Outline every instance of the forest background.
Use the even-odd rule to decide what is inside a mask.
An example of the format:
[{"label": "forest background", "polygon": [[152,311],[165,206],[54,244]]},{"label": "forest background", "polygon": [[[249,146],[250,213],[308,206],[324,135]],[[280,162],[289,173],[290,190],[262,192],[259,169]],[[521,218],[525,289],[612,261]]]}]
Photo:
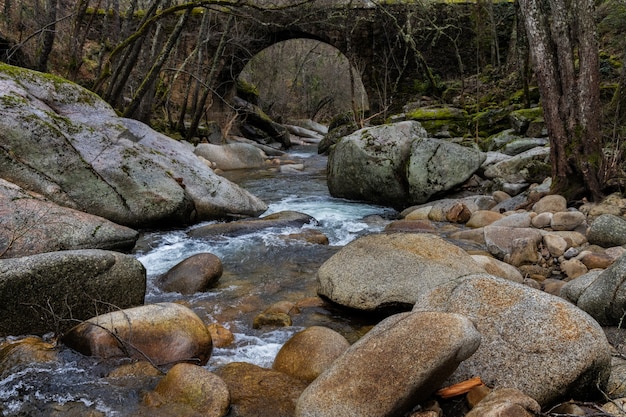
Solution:
[{"label": "forest background", "polygon": [[[436,105],[456,105],[473,114],[505,108],[528,108],[542,103],[551,143],[553,188],[571,199],[583,196],[596,200],[611,192],[625,191],[624,164],[626,129],[626,0],[523,0],[501,2],[481,0],[457,3],[424,1],[362,1],[385,16],[387,3],[405,3],[406,15],[397,30],[421,61],[423,72],[402,95],[404,102],[387,103],[382,112],[370,113],[360,79],[358,65],[327,44],[308,39],[296,39],[279,43],[259,54],[248,57],[237,83],[258,94],[262,110],[278,121],[307,117],[328,124],[334,116],[350,113],[358,125],[383,122],[411,100]],[[357,2],[317,0],[279,1],[198,0],[186,3],[179,0],[0,0],[0,61],[59,75],[91,89],[111,104],[121,115],[139,119],[175,138],[196,140],[201,130],[215,125],[225,135],[233,131],[236,112],[231,100],[235,89],[223,89],[219,75],[228,70],[225,56],[234,56],[253,42],[257,35],[242,23],[266,8],[276,11],[313,4],[348,10]],[[436,57],[423,52],[444,37],[457,60],[446,68],[431,63]],[[193,18],[197,23],[193,32],[185,30]],[[469,129],[468,137],[479,142],[478,134]]]}]

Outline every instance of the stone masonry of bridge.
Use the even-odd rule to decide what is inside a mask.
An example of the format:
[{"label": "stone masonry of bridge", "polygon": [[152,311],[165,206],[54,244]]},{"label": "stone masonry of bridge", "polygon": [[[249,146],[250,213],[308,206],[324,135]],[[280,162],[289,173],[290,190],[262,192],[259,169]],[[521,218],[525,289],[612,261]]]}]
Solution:
[{"label": "stone masonry of bridge", "polygon": [[[232,87],[234,81],[249,60],[256,54],[278,42],[298,38],[309,38],[330,44],[344,54],[359,73],[369,100],[371,112],[381,111],[385,107],[397,110],[415,90],[415,82],[425,80],[425,74],[414,52],[418,51],[435,74],[444,78],[459,75],[459,57],[452,41],[443,31],[456,38],[466,74],[476,67],[476,49],[466,46],[473,41],[474,35],[471,8],[477,6],[471,3],[459,4],[437,3],[426,16],[423,6],[402,2],[377,7],[372,1],[338,1],[318,0],[299,7],[276,11],[254,12],[254,19],[244,19],[240,22],[253,37],[246,47],[235,51],[227,58],[220,79],[224,92]],[[501,14],[510,18],[502,21],[500,45],[505,57],[514,13],[511,3],[499,3]]]}]

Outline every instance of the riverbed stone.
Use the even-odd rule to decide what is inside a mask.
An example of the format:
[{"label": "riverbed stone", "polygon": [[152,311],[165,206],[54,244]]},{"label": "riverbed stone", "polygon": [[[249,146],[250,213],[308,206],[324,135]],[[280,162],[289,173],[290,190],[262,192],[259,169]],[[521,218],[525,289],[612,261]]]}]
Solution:
[{"label": "riverbed stone", "polygon": [[512,281],[520,283],[522,282],[524,278],[519,269],[509,263],[503,262],[490,256],[482,255],[471,255],[474,260],[484,268],[487,273]]},{"label": "riverbed stone", "polygon": [[294,377],[311,382],[332,365],[333,362],[351,346],[345,337],[330,328],[319,326],[312,326],[291,337],[283,346],[278,353],[272,366],[274,370],[285,373]]},{"label": "riverbed stone", "polygon": [[30,336],[17,340],[0,343],[0,378],[3,379],[14,373],[18,372],[20,368],[32,366],[39,364],[59,362],[59,352],[52,343],[47,342],[38,337]]},{"label": "riverbed stone", "polygon": [[543,243],[545,247],[549,252],[552,257],[558,257],[562,256],[569,247],[568,243],[563,237],[556,234],[548,233],[543,236]]},{"label": "riverbed stone", "polygon": [[96,249],[127,251],[133,247],[138,238],[138,232],[130,228],[113,223],[107,219],[58,205],[36,194],[30,193],[18,186],[0,178],[0,258],[18,257],[63,250]]},{"label": "riverbed stone", "polygon": [[470,411],[465,417],[533,417],[537,415],[541,412],[541,406],[532,398],[526,395],[518,389],[510,388],[499,388],[493,390]]},{"label": "riverbed stone", "polygon": [[553,230],[560,231],[569,231],[574,230],[578,227],[584,224],[586,220],[586,216],[582,213],[578,211],[561,211],[553,214],[550,225]]},{"label": "riverbed stone", "polygon": [[540,231],[534,228],[520,227],[508,227],[489,225],[484,228],[484,235],[487,248],[491,254],[503,261],[506,256],[511,254],[516,244],[516,240],[534,244],[536,249],[537,245],[542,241],[542,235]]},{"label": "riverbed stone", "polygon": [[177,292],[186,295],[202,292],[216,285],[223,272],[223,268],[221,260],[215,255],[210,253],[198,253],[187,258],[174,266],[164,274],[157,278],[156,284],[161,290],[171,292]]},{"label": "riverbed stone", "polygon": [[504,183],[520,184],[525,183],[540,182],[551,175],[549,160],[550,149],[547,147],[534,148],[487,167],[484,173],[487,178],[492,179],[497,179]]},{"label": "riverbed stone", "polygon": [[472,355],[481,343],[481,336],[469,319],[461,315],[432,312],[395,314],[382,321],[355,343],[332,364],[330,368],[311,383],[297,400],[296,417],[339,417],[358,416],[380,417],[401,415],[428,398],[455,369],[464,360]]},{"label": "riverbed stone", "polygon": [[132,256],[110,251],[82,250],[51,252],[16,258],[0,260],[0,336],[28,334],[42,335],[48,332],[65,331],[75,324],[77,320],[85,320],[103,311],[131,307],[143,304],[146,288],[146,271],[142,264]]},{"label": "riverbed stone", "polygon": [[210,357],[212,350],[212,342],[210,334],[205,324],[192,310],[180,304],[165,302],[116,311],[89,319],[76,326],[64,335],[62,339],[64,344],[85,355],[106,358],[127,357],[150,360],[153,364],[166,367],[181,362],[188,362],[204,366]]},{"label": "riverbed stone", "polygon": [[478,228],[486,226],[491,224],[498,220],[502,219],[504,216],[503,214],[489,210],[481,210],[473,212],[469,220],[467,221],[466,226],[472,228]]},{"label": "riverbed stone", "polygon": [[483,268],[475,262],[469,254],[458,247],[447,242],[440,237],[429,234],[394,233],[390,234],[374,234],[358,238],[342,248],[319,268],[317,276],[319,285],[318,294],[342,306],[365,311],[371,311],[391,309],[410,309],[419,295],[441,284],[473,272],[484,272]]},{"label": "riverbed stone", "polygon": [[567,200],[563,196],[556,194],[551,194],[543,197],[533,205],[532,210],[538,214],[545,213],[552,213],[563,212],[567,210]]},{"label": "riverbed stone", "polygon": [[159,382],[155,388],[144,396],[143,402],[151,407],[158,407],[160,413],[165,408],[176,412],[177,417],[194,417],[200,415],[204,417],[222,417],[228,413],[230,402],[230,395],[226,383],[219,377],[205,368],[196,365],[185,363],[180,363],[173,366]]},{"label": "riverbed stone", "polygon": [[589,242],[606,248],[608,247],[626,245],[626,218],[610,214],[603,214],[596,218],[590,225],[587,235]]},{"label": "riverbed stone", "polygon": [[475,354],[461,363],[452,376],[446,381],[447,385],[459,382],[479,375],[485,384],[493,388],[504,387],[517,388],[543,406],[564,398],[589,398],[599,394],[598,388],[604,389],[610,370],[610,346],[602,329],[592,317],[567,301],[532,288],[486,274],[477,274],[464,277],[438,287],[420,298],[412,311],[441,311],[460,314],[470,317],[482,335],[482,342]]},{"label": "riverbed stone", "polygon": [[187,224],[193,221],[221,218],[228,214],[258,215],[267,209],[265,203],[233,183],[217,175],[193,153],[192,147],[161,134],[136,120],[119,117],[108,104],[91,92],[78,85],[51,75],[4,65],[0,69],[1,111],[4,117],[0,121],[0,129],[4,132],[3,139],[12,152],[1,153],[0,177],[42,195],[57,204],[106,218],[116,223],[131,227],[144,227],[167,224]]},{"label": "riverbed stone", "polygon": [[626,310],[626,255],[623,255],[610,266],[606,269],[596,275],[587,275],[584,281],[577,282],[567,285],[564,289],[564,295],[572,302],[595,318],[601,325],[616,325],[620,324]]},{"label": "riverbed stone", "polygon": [[263,167],[268,158],[262,150],[252,144],[240,143],[234,143],[219,145],[206,143],[202,143],[197,145],[194,151],[195,154],[204,158],[211,163],[211,167],[215,169],[220,169],[224,171],[239,169],[246,169]]},{"label": "riverbed stone", "polygon": [[220,236],[227,236],[232,237],[260,231],[264,229],[275,227],[301,227],[307,224],[315,225],[318,222],[312,216],[294,211],[281,211],[264,216],[260,218],[253,218],[221,223],[215,223],[196,227],[191,229],[188,233],[189,236],[197,238]]},{"label": "riverbed stone", "polygon": [[240,417],[293,417],[295,413],[296,402],[308,383],[278,371],[264,368],[249,363],[239,362],[232,362],[220,368],[215,371],[227,384],[231,397],[231,414]]}]

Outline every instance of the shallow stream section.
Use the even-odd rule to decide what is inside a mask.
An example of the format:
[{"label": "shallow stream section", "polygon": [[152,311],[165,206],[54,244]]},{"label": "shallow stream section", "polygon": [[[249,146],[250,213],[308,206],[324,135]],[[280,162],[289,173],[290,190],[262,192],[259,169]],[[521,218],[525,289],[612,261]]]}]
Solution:
[{"label": "shallow stream section", "polygon": [[[373,322],[373,318],[349,316],[325,303],[300,309],[300,313],[292,315],[293,325],[286,328],[252,327],[254,317],[279,300],[295,302],[316,296],[316,272],[320,265],[340,248],[361,235],[379,231],[398,213],[390,209],[331,197],[326,186],[326,158],[317,154],[314,146],[294,148],[287,157],[293,161],[304,164],[304,171],[282,173],[278,168],[229,172],[223,175],[264,200],[270,207],[264,215],[286,210],[297,211],[312,216],[317,222],[302,227],[318,229],[329,238],[330,245],[312,244],[297,240],[285,239],[285,235],[301,232],[300,228],[269,229],[236,237],[191,238],[186,232],[203,224],[195,225],[188,229],[144,232],[135,250],[135,256],[146,268],[148,275],[147,303],[167,301],[183,303],[195,311],[207,324],[217,323],[229,329],[235,335],[235,342],[226,348],[215,348],[207,368],[212,370],[229,362],[243,361],[270,368],[274,357],[282,345],[290,336],[308,326],[321,325],[335,329],[354,342]],[[123,381],[105,377],[118,363],[84,357],[65,348],[61,353],[62,362],[23,368],[18,373],[0,377],[0,411],[4,416],[87,415],[126,416],[137,415],[143,392],[152,388],[157,380],[148,378],[138,381]],[[187,296],[159,291],[154,284],[156,278],[187,257],[207,251],[219,257],[223,264],[224,272],[217,286],[206,292]]]}]

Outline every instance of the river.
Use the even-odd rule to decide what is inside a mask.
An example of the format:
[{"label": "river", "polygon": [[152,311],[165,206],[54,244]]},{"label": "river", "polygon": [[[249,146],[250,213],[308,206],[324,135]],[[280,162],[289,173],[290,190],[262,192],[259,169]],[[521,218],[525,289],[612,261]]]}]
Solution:
[{"label": "river", "polygon": [[[284,235],[300,231],[292,229],[272,229],[237,237],[204,239],[190,238],[185,230],[152,231],[143,233],[134,252],[135,256],[146,268],[148,275],[147,303],[166,301],[181,302],[193,309],[206,323],[217,323],[226,327],[235,335],[235,341],[230,347],[215,348],[207,367],[210,371],[231,361],[243,361],[270,368],[274,357],[282,345],[290,336],[308,326],[323,325],[334,329],[345,335],[352,343],[374,319],[347,315],[326,304],[301,309],[300,314],[293,315],[293,325],[286,328],[252,327],[253,318],[278,300],[296,302],[316,295],[316,272],[320,265],[340,248],[361,235],[381,230],[396,214],[392,209],[330,197],[326,184],[326,158],[317,154],[315,146],[299,146],[290,151],[289,158],[305,165],[302,172],[281,172],[276,169],[246,170],[223,174],[267,202],[270,208],[264,215],[285,210],[303,212],[315,218],[318,223],[303,226],[319,230],[329,238],[329,246],[284,239]],[[61,346],[60,363],[23,367],[11,375],[4,375],[0,381],[0,411],[3,416],[123,416],[139,415],[142,393],[154,386],[156,379],[121,380],[106,377],[107,373],[120,363],[85,357]],[[188,296],[160,291],[154,284],[156,277],[187,257],[202,252],[209,252],[218,256],[223,264],[224,272],[217,286],[206,292]]]}]

